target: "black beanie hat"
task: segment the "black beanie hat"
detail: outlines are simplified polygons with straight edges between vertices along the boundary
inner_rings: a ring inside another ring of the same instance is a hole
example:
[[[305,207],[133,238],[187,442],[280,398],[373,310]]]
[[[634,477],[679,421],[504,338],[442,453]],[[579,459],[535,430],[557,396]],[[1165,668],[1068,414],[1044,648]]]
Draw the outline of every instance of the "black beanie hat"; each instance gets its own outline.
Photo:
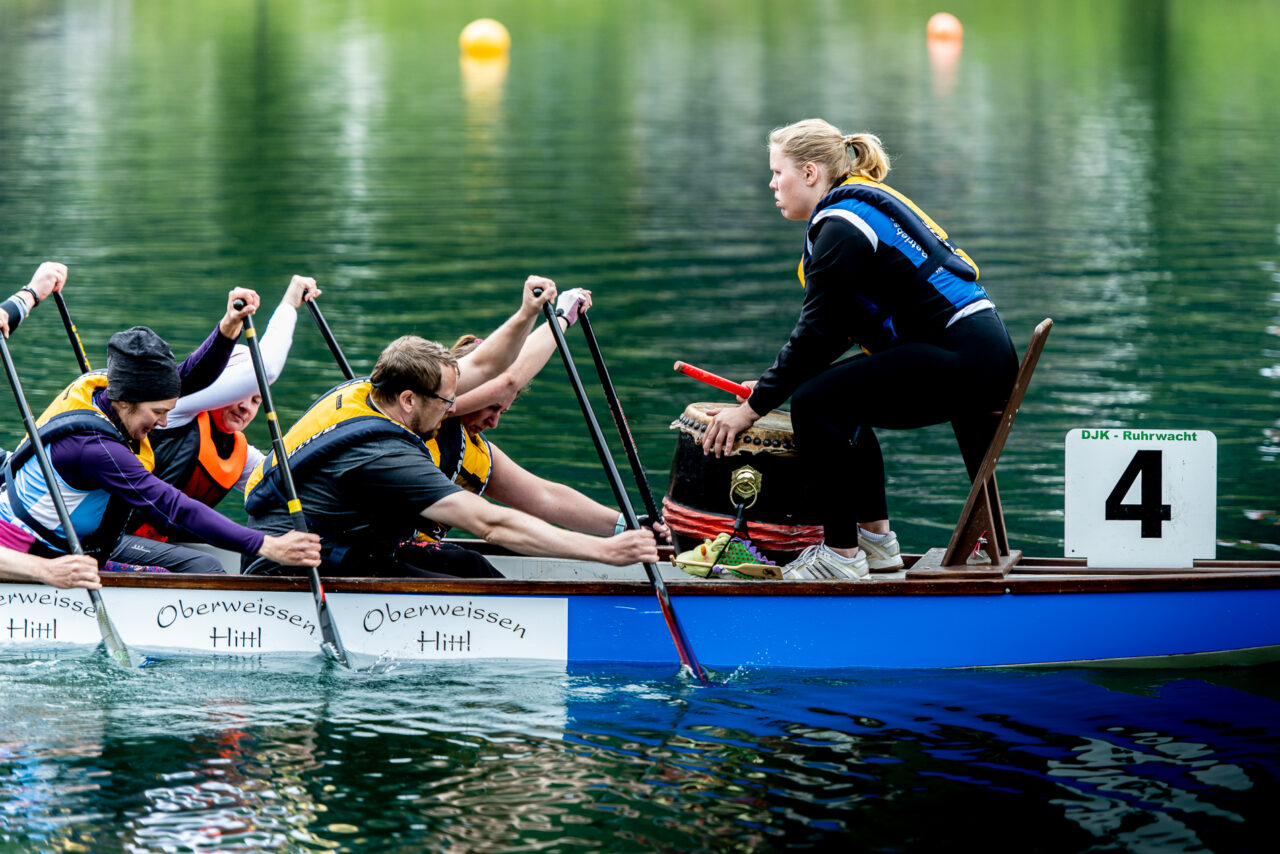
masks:
[[[108,377],[107,396],[109,400],[131,402],[165,400],[180,397],[181,383],[175,358],[167,344],[152,330],[141,325],[112,335],[108,343],[107,373]]]

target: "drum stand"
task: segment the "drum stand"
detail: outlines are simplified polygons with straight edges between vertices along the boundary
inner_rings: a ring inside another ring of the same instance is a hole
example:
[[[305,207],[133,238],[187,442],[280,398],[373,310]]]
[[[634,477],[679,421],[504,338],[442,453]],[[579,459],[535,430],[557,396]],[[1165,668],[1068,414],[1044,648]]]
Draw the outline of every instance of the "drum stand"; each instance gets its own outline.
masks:
[[[996,466],[1052,325],[1052,319],[1045,318],[1035,329],[1018,371],[1009,401],[1000,417],[999,424],[973,481],[969,495],[947,548],[935,548],[925,553],[906,573],[906,578],[1003,578],[1021,558],[1022,551],[1010,550],[995,475]]]

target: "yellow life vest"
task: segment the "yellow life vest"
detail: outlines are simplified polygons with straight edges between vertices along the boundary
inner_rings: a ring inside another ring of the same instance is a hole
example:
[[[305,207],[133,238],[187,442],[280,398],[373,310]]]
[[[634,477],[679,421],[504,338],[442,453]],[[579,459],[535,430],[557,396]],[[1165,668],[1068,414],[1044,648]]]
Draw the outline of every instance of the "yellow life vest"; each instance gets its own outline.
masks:
[[[132,449],[134,444],[130,438],[119,431],[114,422],[95,405],[92,399],[97,392],[109,384],[106,370],[99,370],[83,374],[64,389],[49,405],[35,421],[43,439],[46,433],[45,429],[55,418],[59,418],[59,423],[69,421],[68,415],[77,414],[76,421],[92,428],[94,416],[101,421],[102,432],[117,436]],[[149,437],[144,437],[134,453],[147,471],[154,471],[155,459]],[[84,414],[89,414],[91,420],[83,421]]]
[[[460,418],[455,417],[444,420],[436,437],[426,442],[427,446],[437,467],[456,484],[478,495],[482,495],[492,474],[492,448],[483,433],[471,434],[463,425]]]
[[[463,426],[460,418],[454,417],[445,420],[436,436],[426,443],[436,464],[447,477],[467,491],[482,495],[492,474],[492,447],[483,433],[472,434]],[[414,537],[417,542],[440,542],[450,531],[450,527],[433,520],[429,524],[425,524]]]
[[[346,382],[332,389],[313,404],[284,436],[283,441],[291,472],[296,478],[345,449],[376,438],[388,437],[404,441],[430,454],[423,440],[408,428],[378,410],[371,399],[372,385],[367,377]],[[274,449],[255,468],[248,480],[245,492],[245,508],[256,515],[266,512],[272,505],[287,506],[287,500],[280,485],[281,478]]]
[[[100,370],[83,374],[54,399],[36,421],[39,436],[46,447],[59,439],[72,434],[90,432],[100,433],[133,449],[133,443],[93,402],[94,395],[108,385],[107,372]],[[18,482],[24,479],[42,493],[61,488],[59,476],[52,484],[46,481],[34,458],[34,449],[29,439],[25,439],[5,462],[3,475],[8,509],[46,545],[58,552],[69,552],[71,547],[64,534],[47,527],[35,518],[28,504],[33,506],[46,499],[33,493],[28,485],[25,498]],[[76,490],[81,499],[77,509],[82,513],[88,508],[94,508],[89,516],[76,522],[78,538],[84,551],[102,559],[111,553],[131,511],[127,503],[101,489],[87,491]],[[154,456],[149,440],[145,437],[134,452],[148,472],[154,469]]]

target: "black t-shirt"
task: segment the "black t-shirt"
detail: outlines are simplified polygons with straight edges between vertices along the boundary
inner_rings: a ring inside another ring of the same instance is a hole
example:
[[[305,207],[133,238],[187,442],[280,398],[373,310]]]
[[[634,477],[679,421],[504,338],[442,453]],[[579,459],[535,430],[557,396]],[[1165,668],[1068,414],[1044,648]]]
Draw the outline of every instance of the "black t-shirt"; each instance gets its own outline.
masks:
[[[391,555],[396,545],[410,536],[424,520],[419,514],[426,508],[462,489],[440,473],[425,449],[395,438],[378,438],[341,451],[333,458],[294,478],[308,528],[323,538],[322,553],[326,563],[339,563],[350,551],[365,559]],[[249,526],[274,536],[293,529],[286,509],[281,505],[250,519]],[[274,564],[258,558],[250,564],[255,572],[270,571]]]

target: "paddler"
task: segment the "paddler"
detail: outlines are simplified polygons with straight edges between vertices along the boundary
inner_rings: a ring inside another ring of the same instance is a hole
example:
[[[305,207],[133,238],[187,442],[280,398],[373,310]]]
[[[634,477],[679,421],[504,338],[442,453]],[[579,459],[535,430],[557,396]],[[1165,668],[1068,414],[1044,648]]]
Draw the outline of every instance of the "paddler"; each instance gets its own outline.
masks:
[[[236,343],[224,371],[207,388],[179,398],[175,407],[168,413],[166,426],[154,429],[149,438],[155,457],[154,474],[195,500],[214,508],[232,488],[242,492],[252,470],[264,457],[263,452],[249,444],[244,432],[259,410],[262,400],[247,346]],[[313,278],[294,275],[259,341],[268,382],[274,383],[281,374],[291,348],[299,307],[323,293]],[[167,542],[172,532],[144,521],[137,513],[129,525],[134,534],[123,537],[115,559],[128,563],[148,563],[157,541]]]
[[[408,577],[499,577],[499,573],[481,556],[466,549],[425,549],[403,544],[427,521],[458,527],[517,553],[598,561],[618,566],[658,560],[652,531],[627,531],[606,539],[557,528],[520,511],[495,505],[451,482],[438,468],[425,442],[435,436],[459,393],[479,383],[459,375],[459,360],[441,344],[406,335],[384,348],[369,378],[345,382],[322,397],[284,436],[293,478],[308,525],[324,540],[322,575]],[[268,532],[287,530],[290,524],[273,455],[251,476],[245,501],[253,526]],[[275,560],[248,560],[246,573],[292,573]],[[543,280],[543,300],[554,290],[549,280]]]
[[[157,426],[163,427],[179,396],[204,389],[223,372],[245,316],[255,311],[259,301],[255,292],[240,287],[229,292],[227,312],[203,344],[179,366],[166,343],[149,328],[140,326],[113,335],[108,344],[107,370],[83,374],[58,395],[37,421],[57,482],[47,484],[27,441],[19,445],[6,465],[4,491],[0,493],[0,522],[31,538],[30,552],[52,558],[70,551],[50,498],[50,489],[60,490],[84,550],[100,560],[114,556],[130,511],[140,511],[155,524],[222,548],[267,557],[287,564],[313,566],[319,563],[319,540],[315,535],[290,532],[276,538],[237,524],[152,475],[154,460],[148,434]],[[180,571],[222,572],[219,562],[212,557],[185,547],[156,543],[145,565]],[[237,298],[246,302],[240,310],[231,305]]]
[[[35,538],[21,530],[0,521],[0,577],[46,584],[60,588],[80,587],[97,589],[101,587],[97,563],[92,556],[69,554],[54,558],[47,558],[28,553]],[[7,339],[36,306],[54,292],[63,290],[67,277],[67,266],[56,262],[44,262],[39,267],[29,283],[0,304],[0,333]],[[4,458],[4,451],[0,451],[0,461]]]
[[[799,274],[805,293],[799,320],[773,365],[751,386],[751,394],[736,407],[716,411],[703,440],[704,452],[720,455],[729,452],[736,436],[791,397],[792,421],[801,464],[813,472],[814,501],[824,525],[824,542],[808,548],[786,568],[785,578],[865,578],[870,570],[902,567],[899,546],[888,519],[881,451],[873,428],[910,429],[950,421],[971,479],[976,473],[1012,389],[1018,366],[1015,350],[971,259],[947,240],[946,233],[906,197],[882,183],[890,164],[878,138],[869,133],[845,134],[824,120],[810,119],[774,130],[769,137],[771,189],[785,219],[808,222]],[[832,363],[856,342],[864,353]]]
[[[502,417],[557,349],[550,329],[544,325],[531,334],[515,363],[501,375],[466,393],[459,395],[452,414],[443,423],[437,435],[427,443],[442,472],[465,490],[486,496],[555,525],[584,533],[606,536],[626,530],[625,520],[616,508],[610,508],[565,485],[539,477],[523,468],[491,441],[487,432],[497,427]],[[555,320],[565,332],[591,307],[591,291],[574,288],[558,296]],[[414,543],[423,548],[448,548],[442,541],[449,528],[432,523],[423,527]],[[474,335],[464,335],[451,349],[456,356],[462,356],[480,342]],[[652,527],[660,540],[670,541],[667,527],[641,516],[642,527]]]

